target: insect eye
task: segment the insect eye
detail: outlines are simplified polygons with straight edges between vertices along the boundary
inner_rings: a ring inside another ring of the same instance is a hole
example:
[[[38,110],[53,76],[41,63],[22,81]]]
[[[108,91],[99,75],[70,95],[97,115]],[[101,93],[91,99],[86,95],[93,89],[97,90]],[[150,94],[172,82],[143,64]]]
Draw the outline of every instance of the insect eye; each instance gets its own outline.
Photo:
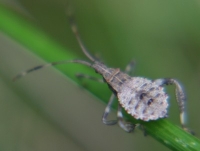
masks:
[[[147,105],[150,105],[153,101],[153,99],[149,99],[147,103]]]

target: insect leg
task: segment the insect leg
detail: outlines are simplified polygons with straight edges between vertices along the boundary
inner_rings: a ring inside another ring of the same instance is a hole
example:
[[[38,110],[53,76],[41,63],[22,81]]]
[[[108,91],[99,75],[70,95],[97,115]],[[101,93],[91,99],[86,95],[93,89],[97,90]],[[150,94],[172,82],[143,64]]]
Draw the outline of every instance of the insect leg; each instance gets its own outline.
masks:
[[[119,103],[118,108],[117,116],[118,118],[118,122],[119,126],[127,132],[132,132],[134,130],[135,126],[136,125],[125,121],[123,117],[122,111],[122,107]]]
[[[102,118],[102,122],[107,125],[112,125],[117,124],[117,120],[107,120],[107,117],[110,112],[111,108],[112,103],[113,104],[115,97],[115,96],[116,95],[112,94],[106,107]]]
[[[130,74],[133,72],[135,65],[135,61],[133,60],[131,60],[128,65],[127,65],[125,69],[125,73]]]
[[[98,78],[88,75],[79,73],[75,75],[77,76],[75,77],[82,79],[83,78],[92,80],[97,82],[104,83],[103,79]]]
[[[169,85],[174,84],[176,87],[175,94],[176,92],[176,99],[179,107],[180,113],[180,122],[183,129],[191,133],[193,133],[193,132],[189,130],[186,126],[186,110],[185,108],[186,98],[183,88],[179,82],[175,79],[167,78],[163,78],[165,79],[159,79],[155,80],[156,83],[162,86],[165,85]]]

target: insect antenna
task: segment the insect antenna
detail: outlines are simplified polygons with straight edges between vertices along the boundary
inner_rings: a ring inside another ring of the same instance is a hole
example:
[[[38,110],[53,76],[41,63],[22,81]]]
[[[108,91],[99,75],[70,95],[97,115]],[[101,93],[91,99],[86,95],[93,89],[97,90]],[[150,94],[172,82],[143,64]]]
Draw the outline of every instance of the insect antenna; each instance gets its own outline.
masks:
[[[65,60],[63,61],[53,62],[46,64],[37,66],[22,72],[15,76],[12,80],[15,81],[21,78],[34,71],[44,68],[57,65],[59,64],[76,63],[83,64],[85,65],[93,68],[91,63],[88,62],[83,60]],[[73,15],[72,11],[73,12],[71,8],[68,8],[67,13],[69,20],[71,28],[80,46],[82,51],[86,56],[89,59],[93,62],[95,62],[95,60],[98,60],[90,54],[84,45],[82,39],[81,41],[80,35],[78,31],[78,29],[74,19]]]
[[[12,81],[15,81],[21,78],[34,71],[44,68],[57,65],[61,64],[74,63],[82,64],[87,66],[91,67],[92,64],[86,61],[82,60],[62,60],[64,61],[52,62],[47,64],[36,66],[20,73],[13,78]]]

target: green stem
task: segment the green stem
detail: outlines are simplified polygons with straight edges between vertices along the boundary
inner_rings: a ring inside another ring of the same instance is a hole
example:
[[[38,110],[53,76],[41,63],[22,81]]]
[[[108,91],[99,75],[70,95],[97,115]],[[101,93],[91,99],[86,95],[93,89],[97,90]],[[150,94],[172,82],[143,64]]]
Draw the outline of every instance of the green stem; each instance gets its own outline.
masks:
[[[15,39],[23,45],[27,47],[34,53],[38,56],[49,62],[57,60],[65,60],[63,59],[69,60],[77,57],[64,48],[48,37],[41,31],[37,28],[33,26],[23,18],[18,15],[8,8],[0,5],[0,29],[5,33],[11,37]],[[161,119],[161,120],[149,122],[142,122],[143,125],[147,133],[160,142],[166,146],[173,150],[186,151],[200,151],[200,141],[195,137],[182,130],[182,129],[176,126],[165,119]],[[87,85],[87,89],[93,94],[102,100],[106,100],[107,94],[108,94],[107,90],[103,89],[99,92],[100,87],[96,87],[96,85],[91,83]],[[69,66],[66,70],[63,66],[59,66],[58,69],[63,73],[74,81],[80,84],[73,75],[77,70]],[[89,68],[83,66],[79,67],[87,73],[92,73],[91,69],[87,69]],[[127,115],[126,118],[130,121],[137,122],[133,118]]]

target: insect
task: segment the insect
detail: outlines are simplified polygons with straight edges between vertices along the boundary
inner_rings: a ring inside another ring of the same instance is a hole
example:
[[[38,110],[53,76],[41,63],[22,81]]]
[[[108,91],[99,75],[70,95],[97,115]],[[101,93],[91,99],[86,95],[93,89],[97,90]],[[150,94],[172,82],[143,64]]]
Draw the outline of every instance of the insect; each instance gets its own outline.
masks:
[[[183,88],[177,80],[169,78],[165,78],[153,80],[150,80],[146,78],[140,77],[132,77],[127,74],[133,70],[134,63],[132,62],[128,65],[125,72],[120,71],[120,69],[109,68],[104,64],[96,60],[88,51],[84,45],[81,39],[76,25],[74,19],[70,16],[70,24],[73,32],[83,52],[91,62],[86,61],[82,60],[68,60],[60,61],[34,67],[19,74],[13,78],[14,81],[22,77],[31,72],[45,67],[57,65],[59,64],[74,63],[82,64],[94,69],[98,73],[101,75],[113,93],[111,96],[109,101],[105,109],[102,119],[103,123],[107,125],[113,125],[118,123],[120,127],[126,131],[126,132],[130,132],[134,130],[135,125],[125,121],[122,112],[122,108],[124,108],[128,114],[132,115],[135,119],[139,119],[145,121],[149,121],[167,117],[168,100],[168,95],[164,90],[164,86],[173,84],[176,88],[175,93],[176,93],[176,97],[180,112],[180,122],[184,130],[188,131],[185,125],[186,125],[185,114],[186,116],[185,105],[186,100]],[[117,120],[108,120],[108,116],[115,97],[117,97],[119,102],[117,114]]]

